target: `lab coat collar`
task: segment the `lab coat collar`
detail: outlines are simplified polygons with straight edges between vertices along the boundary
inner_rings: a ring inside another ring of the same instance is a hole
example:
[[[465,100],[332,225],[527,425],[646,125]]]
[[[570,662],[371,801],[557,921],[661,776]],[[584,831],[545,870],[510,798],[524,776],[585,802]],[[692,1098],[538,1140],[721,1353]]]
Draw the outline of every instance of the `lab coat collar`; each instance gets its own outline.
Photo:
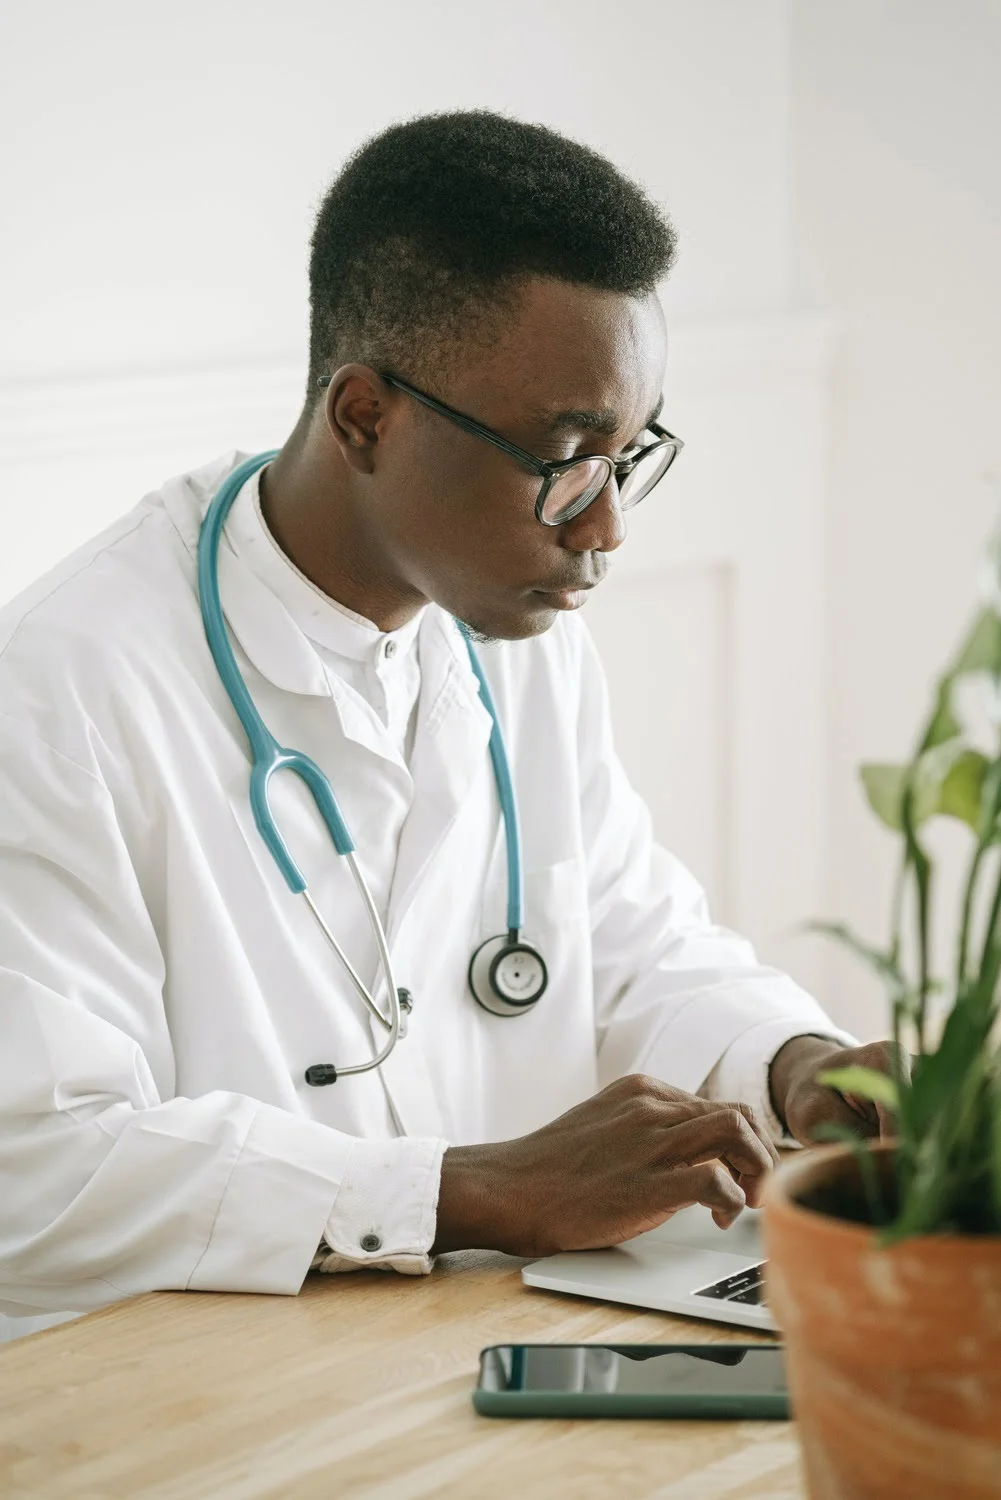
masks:
[[[218,576],[220,600],[228,624],[253,665],[271,682],[283,690],[306,695],[329,696],[330,691],[322,660],[279,599],[240,561],[224,528],[218,555]],[[163,504],[197,569],[198,538],[202,519],[218,489],[230,472],[252,455],[234,449],[222,459],[166,482],[160,491]],[[197,595],[197,572],[192,584]]]

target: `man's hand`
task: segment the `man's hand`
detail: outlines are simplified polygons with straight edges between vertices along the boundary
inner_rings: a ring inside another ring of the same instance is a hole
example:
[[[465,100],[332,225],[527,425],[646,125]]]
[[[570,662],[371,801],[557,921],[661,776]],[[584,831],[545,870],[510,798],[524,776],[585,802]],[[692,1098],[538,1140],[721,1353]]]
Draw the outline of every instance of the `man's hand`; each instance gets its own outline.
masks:
[[[632,1075],[619,1080],[534,1133],[503,1143],[448,1148],[443,1159],[434,1253],[480,1246],[533,1257],[562,1251],[612,1246],[661,1224],[680,1209],[699,1202],[709,1207],[718,1226],[729,1227],[744,1206],[760,1204],[763,1181],[778,1158],[774,1148],[749,1106],[706,1101],[648,1077]]]
[[[852,1095],[845,1095],[816,1081],[816,1074],[830,1069],[861,1066],[892,1076],[892,1043],[883,1040],[848,1049],[828,1039],[804,1035],[792,1039],[783,1046],[773,1060],[768,1074],[773,1106],[788,1130],[800,1142],[808,1144],[815,1140],[817,1127],[826,1124],[843,1124],[862,1137],[888,1136],[894,1132],[894,1116],[883,1105]]]

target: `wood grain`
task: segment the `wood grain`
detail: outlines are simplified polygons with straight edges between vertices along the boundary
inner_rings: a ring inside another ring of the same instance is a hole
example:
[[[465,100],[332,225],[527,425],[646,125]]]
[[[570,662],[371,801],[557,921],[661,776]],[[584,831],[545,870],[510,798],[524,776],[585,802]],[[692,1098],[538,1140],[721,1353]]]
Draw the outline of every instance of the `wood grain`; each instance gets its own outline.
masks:
[[[655,1500],[797,1500],[804,1495],[793,1428],[784,1422],[494,1420],[477,1416],[470,1402],[481,1346],[498,1342],[756,1340],[755,1334],[523,1287],[519,1261],[495,1253],[467,1252],[441,1257],[431,1277],[413,1279],[373,1272],[331,1277],[310,1276],[298,1298],[167,1292],[145,1295],[0,1348],[0,1497],[11,1500],[328,1500],[333,1495],[368,1500],[499,1500],[567,1496],[582,1500],[617,1495]]]

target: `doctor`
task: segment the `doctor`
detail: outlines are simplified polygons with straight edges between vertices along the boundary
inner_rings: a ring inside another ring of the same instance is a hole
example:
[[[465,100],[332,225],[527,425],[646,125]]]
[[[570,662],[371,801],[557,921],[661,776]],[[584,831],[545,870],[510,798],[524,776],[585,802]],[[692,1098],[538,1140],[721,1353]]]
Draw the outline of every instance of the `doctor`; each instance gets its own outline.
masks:
[[[482,111],[423,117],[393,126],[358,150],[324,199],[312,238],[310,370],[297,427],[275,457],[233,453],[170,480],[4,610],[0,630],[0,1310],[16,1316],[93,1308],[131,1293],[170,1288],[295,1294],[309,1269],[427,1271],[436,1250],[487,1245],[523,1255],[618,1242],[699,1201],[725,1225],[758,1196],[779,1138],[806,1140],[823,1119],[880,1127],[813,1077],[833,1057],[885,1067],[886,1046],[857,1047],[791,979],[758,964],[747,941],[712,924],[697,881],[652,839],[649,817],[615,757],[602,669],[578,611],[624,541],[630,504],[670,504],[669,465],[681,446],[660,423],[667,339],[656,287],[674,259],[674,231],[645,195],[596,153],[545,128]],[[310,897],[294,893],[254,812],[249,731],[206,635],[206,599],[217,587],[223,638],[265,734],[309,757],[330,784],[355,852],[339,854],[306,783],[288,767],[271,777],[268,805]],[[519,827],[502,817],[502,773],[490,754],[495,732],[505,753]],[[240,465],[210,557],[205,517]],[[521,873],[521,922],[511,918],[511,858]],[[650,653],[647,691],[661,690]]]

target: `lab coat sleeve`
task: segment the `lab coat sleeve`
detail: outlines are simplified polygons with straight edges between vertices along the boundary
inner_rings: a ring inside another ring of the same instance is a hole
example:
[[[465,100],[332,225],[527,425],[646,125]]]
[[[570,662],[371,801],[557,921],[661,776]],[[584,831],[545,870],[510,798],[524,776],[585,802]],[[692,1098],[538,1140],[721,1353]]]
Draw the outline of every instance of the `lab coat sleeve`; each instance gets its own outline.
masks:
[[[797,1020],[773,1019],[764,1021],[742,1033],[728,1048],[697,1091],[699,1095],[708,1099],[743,1102],[751,1106],[774,1140],[785,1147],[798,1148],[801,1143],[785,1130],[772,1105],[769,1083],[769,1067],[776,1054],[786,1042],[805,1033]],[[826,1030],[814,1030],[809,1033],[846,1046],[858,1045],[852,1034],[830,1025]]]
[[[162,954],[105,786],[99,777],[41,743],[20,723],[0,714],[0,1312],[21,1316],[45,1311],[86,1310],[150,1289],[182,1289],[295,1294],[299,1289],[326,1230],[364,1260],[363,1236],[378,1234],[381,1260],[398,1255],[409,1269],[424,1269],[433,1237],[441,1143],[421,1139],[366,1143],[248,1096],[219,1090],[195,1098],[172,1097],[173,1057],[164,1004]],[[410,1214],[390,1202],[401,1180],[416,1183]]]
[[[712,922],[703,890],[688,869],[654,840],[648,808],[630,784],[614,749],[605,677],[591,638],[581,623],[580,707],[578,723],[583,829],[587,853],[599,1074],[602,1084],[631,1072],[644,1072],[692,1093],[717,1089],[738,1090],[779,1138],[783,1133],[767,1098],[767,1065],[782,1044],[797,1034],[819,1033],[853,1046],[855,1040],[835,1025],[820,1006],[786,974],[759,963],[749,941]]]

